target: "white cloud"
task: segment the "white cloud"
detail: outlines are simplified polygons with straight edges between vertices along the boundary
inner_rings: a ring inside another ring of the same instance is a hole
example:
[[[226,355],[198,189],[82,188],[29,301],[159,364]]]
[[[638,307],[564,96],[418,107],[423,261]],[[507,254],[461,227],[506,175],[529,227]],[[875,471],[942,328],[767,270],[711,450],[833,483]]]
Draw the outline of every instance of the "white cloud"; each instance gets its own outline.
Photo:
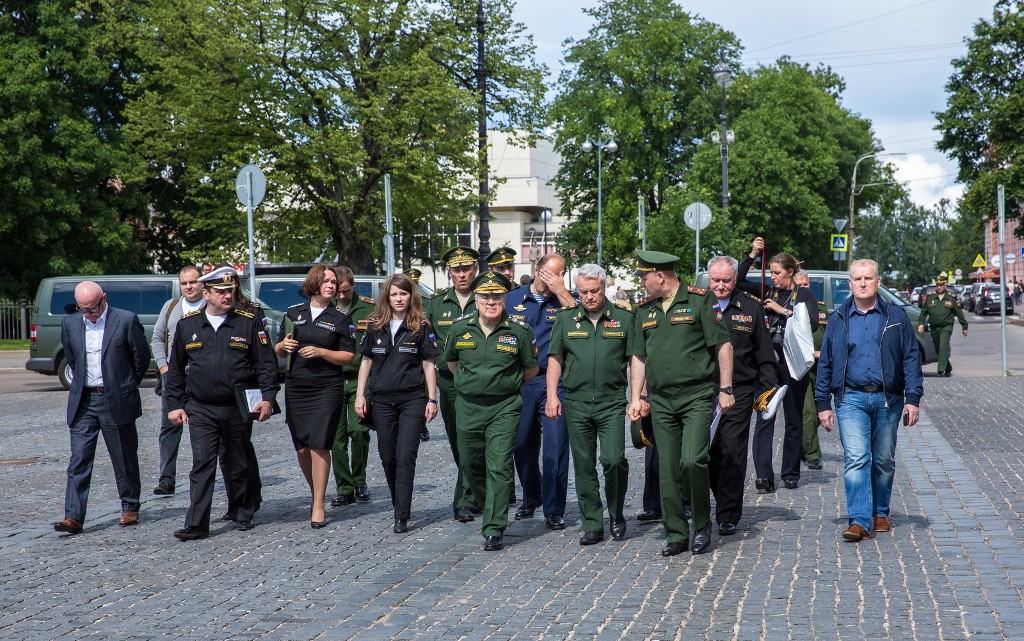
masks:
[[[893,156],[886,160],[895,167],[897,179],[906,184],[912,201],[919,205],[930,208],[935,206],[940,200],[945,198],[954,204],[963,192],[963,185],[955,184],[955,167],[944,158],[935,153],[928,154],[920,153],[911,153],[905,156]]]

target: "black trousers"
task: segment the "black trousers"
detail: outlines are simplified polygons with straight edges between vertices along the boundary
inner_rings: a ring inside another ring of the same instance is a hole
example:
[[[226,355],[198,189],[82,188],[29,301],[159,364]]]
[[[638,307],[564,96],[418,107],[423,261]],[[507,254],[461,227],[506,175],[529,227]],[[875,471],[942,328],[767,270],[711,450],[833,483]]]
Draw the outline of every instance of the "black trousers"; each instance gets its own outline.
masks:
[[[715,499],[716,519],[718,523],[738,523],[742,515],[743,499],[747,470],[748,446],[751,413],[756,389],[752,384],[734,387],[735,405],[721,417],[717,431],[709,449],[710,460],[709,464],[710,486]]]
[[[774,346],[778,360],[779,385],[788,385],[789,389],[783,400],[783,406],[785,421],[785,432],[783,438],[783,451],[781,475],[783,481],[798,481],[800,477],[800,464],[802,456],[803,416],[804,400],[809,382],[809,377],[806,373],[801,380],[793,380],[789,372],[781,346]],[[774,480],[773,458],[772,453],[776,417],[766,421],[758,417],[755,427],[753,442],[753,456],[757,478]]]
[[[249,476],[249,449],[251,445],[252,423],[244,420],[235,405],[222,407],[202,405],[193,400],[184,408],[189,419],[189,431],[194,465],[190,474],[190,505],[185,518],[185,525],[209,531],[211,509],[219,452],[223,450],[222,466],[226,491],[229,499],[229,511],[236,510],[233,514],[236,520],[243,521],[250,520],[258,507],[258,493]]]
[[[410,399],[394,400],[386,400],[375,394],[373,404],[373,419],[377,434],[378,450],[389,488],[394,509],[394,518],[406,520],[410,518],[411,504],[417,456],[420,442],[419,435],[425,424],[424,412],[427,400],[425,396]]]
[[[643,503],[643,511],[661,513],[661,497],[659,476],[660,470],[658,459],[658,453],[656,445],[652,444],[645,448]]]

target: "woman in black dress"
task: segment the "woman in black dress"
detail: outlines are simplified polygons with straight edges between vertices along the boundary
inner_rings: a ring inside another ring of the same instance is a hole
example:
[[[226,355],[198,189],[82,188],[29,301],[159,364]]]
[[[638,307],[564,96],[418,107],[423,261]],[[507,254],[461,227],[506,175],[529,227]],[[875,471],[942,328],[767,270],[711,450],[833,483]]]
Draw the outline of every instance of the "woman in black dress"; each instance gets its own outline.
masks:
[[[778,385],[789,385],[788,393],[783,399],[785,422],[782,463],[780,473],[784,486],[790,490],[799,486],[803,427],[802,422],[804,399],[809,381],[807,373],[797,380],[791,376],[783,353],[783,343],[788,319],[793,316],[795,305],[805,305],[813,333],[818,327],[817,302],[811,290],[797,286],[793,280],[799,266],[795,258],[787,253],[780,253],[771,257],[768,262],[771,275],[771,285],[762,290],[760,285],[746,281],[746,276],[756,257],[764,251],[764,239],[759,237],[753,241],[751,253],[739,266],[736,285],[764,302],[766,320],[778,363]],[[752,447],[756,473],[755,486],[757,490],[768,493],[775,491],[772,449],[776,417],[765,419],[759,416],[755,425]]]
[[[331,450],[343,407],[344,387],[342,367],[354,361],[355,339],[351,318],[331,304],[338,287],[338,276],[329,265],[319,264],[310,269],[302,287],[302,294],[310,300],[291,307],[286,312],[274,351],[288,361],[285,390],[286,418],[300,466],[312,493],[311,528],[318,529],[325,525],[324,499],[331,465]]]
[[[404,274],[394,274],[385,282],[361,345],[362,359],[358,375],[355,408],[360,417],[365,417],[367,409],[365,394],[369,380],[373,399],[372,420],[377,433],[378,449],[391,494],[394,511],[394,533],[405,533],[408,528],[415,470],[421,431],[437,414],[437,392],[434,361],[439,352],[433,332],[424,312],[420,295],[412,279]]]

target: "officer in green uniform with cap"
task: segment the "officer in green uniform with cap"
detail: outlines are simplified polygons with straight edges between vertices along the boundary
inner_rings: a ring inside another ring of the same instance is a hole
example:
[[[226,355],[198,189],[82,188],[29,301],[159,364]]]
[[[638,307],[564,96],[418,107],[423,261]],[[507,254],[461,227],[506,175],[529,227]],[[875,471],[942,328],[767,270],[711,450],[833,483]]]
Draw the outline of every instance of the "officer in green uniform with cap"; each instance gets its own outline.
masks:
[[[451,326],[443,357],[454,376],[459,393],[456,400],[459,453],[475,496],[484,498],[482,532],[485,538],[484,550],[491,551],[503,549],[503,532],[509,523],[507,508],[514,467],[513,458],[522,401],[519,388],[539,372],[532,329],[528,326],[509,317],[505,310],[505,296],[512,284],[502,275],[489,271],[476,277],[472,283],[477,311],[462,317]]]
[[[476,310],[471,285],[478,272],[479,253],[470,247],[456,246],[446,251],[442,258],[447,265],[451,286],[436,291],[434,295],[424,306],[438,342],[438,346],[443,354],[452,324],[460,317]],[[455,405],[457,394],[453,375],[443,357],[439,356],[437,360],[437,384],[440,396],[440,412],[450,447],[458,472],[452,506],[455,520],[465,523],[474,521],[474,513],[479,513],[480,508],[471,489],[460,459],[458,444],[457,415]]]
[[[662,556],[675,556],[689,548],[689,527],[684,512],[684,499],[691,501],[694,530],[692,554],[704,553],[710,545],[709,429],[716,390],[714,375],[716,356],[720,374],[718,404],[725,413],[735,404],[732,385],[733,352],[728,329],[717,321],[713,306],[715,299],[706,289],[682,286],[675,272],[677,257],[661,252],[637,250],[637,269],[634,273],[652,297],[640,305],[634,316],[634,327],[637,337],[631,359],[631,401],[628,414],[633,421],[641,417],[641,391],[646,383],[649,392],[655,441],[658,447],[663,521],[666,533],[666,543]]]
[[[923,332],[927,322],[930,320],[930,331],[932,339],[938,358],[937,368],[939,377],[949,377],[950,340],[955,320],[959,322],[962,328],[963,337],[968,335],[968,325],[959,302],[955,296],[947,292],[947,277],[944,273],[940,275],[936,282],[937,290],[928,296],[924,302],[919,320],[918,333]]]
[[[509,246],[503,246],[491,252],[485,259],[489,270],[494,271],[503,275],[509,280],[512,285],[512,289],[517,289],[520,285],[515,278],[515,265],[517,252]]]
[[[374,310],[374,299],[356,294],[353,270],[344,266],[335,267],[338,278],[338,287],[336,298],[338,309],[349,314],[354,325],[356,345],[355,358],[351,364],[343,367],[344,385],[344,410],[337,429],[332,450],[332,466],[336,483],[337,496],[330,503],[335,507],[352,504],[357,500],[361,502],[369,501],[370,496],[366,480],[366,471],[369,453],[370,436],[368,428],[360,423],[354,408],[359,366],[362,358],[359,351],[367,325],[367,320]]]
[[[619,541],[626,535],[626,522],[623,513],[628,475],[623,424],[626,406],[627,366],[635,335],[631,305],[622,301],[611,302],[606,297],[607,279],[604,270],[596,264],[584,264],[577,272],[576,283],[581,305],[564,308],[556,315],[548,350],[546,412],[549,418],[556,419],[564,411],[557,393],[560,379],[564,390],[564,409],[574,466],[576,491],[584,531],[580,540],[580,545],[592,545],[604,539],[603,513],[595,459],[599,442],[612,537]]]

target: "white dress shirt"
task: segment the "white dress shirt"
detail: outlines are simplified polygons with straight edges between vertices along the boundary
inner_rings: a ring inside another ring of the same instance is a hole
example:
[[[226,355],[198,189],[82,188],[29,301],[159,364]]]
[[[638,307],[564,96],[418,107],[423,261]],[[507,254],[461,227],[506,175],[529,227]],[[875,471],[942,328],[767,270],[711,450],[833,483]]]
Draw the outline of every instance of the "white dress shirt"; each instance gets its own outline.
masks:
[[[83,315],[85,328],[85,387],[100,387],[104,386],[102,371],[102,347],[105,324],[109,309],[108,305],[94,324]]]

